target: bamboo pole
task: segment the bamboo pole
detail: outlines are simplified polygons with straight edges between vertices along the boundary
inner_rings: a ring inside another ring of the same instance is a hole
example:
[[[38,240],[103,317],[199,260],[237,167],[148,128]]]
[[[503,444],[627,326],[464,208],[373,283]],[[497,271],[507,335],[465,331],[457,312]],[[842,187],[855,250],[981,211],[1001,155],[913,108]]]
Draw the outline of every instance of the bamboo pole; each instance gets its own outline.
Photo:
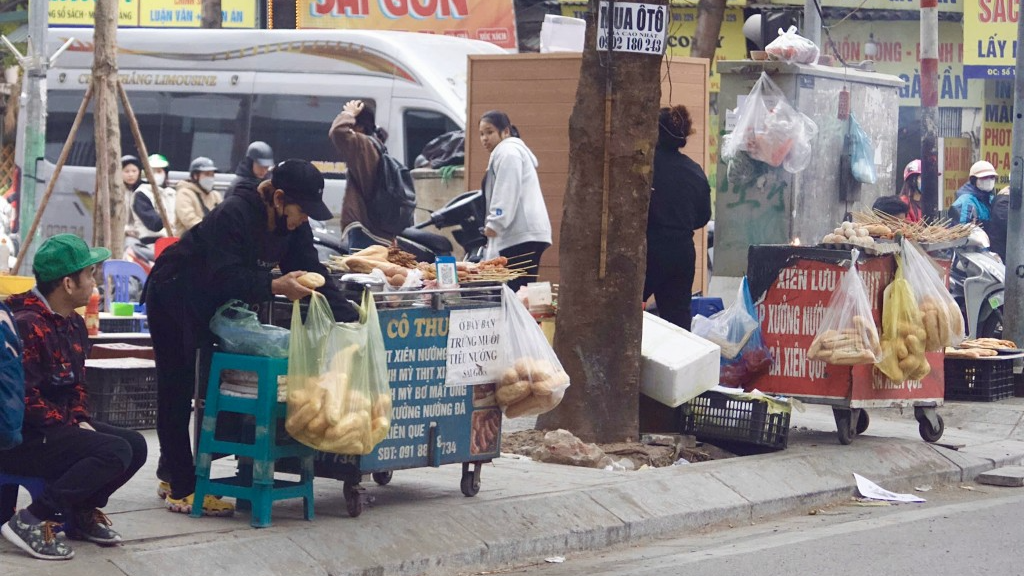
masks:
[[[93,86],[91,80],[81,103],[53,172],[35,215],[22,244],[23,246],[18,255],[12,273],[17,274],[27,253],[27,249],[39,227],[43,215],[54,190],[58,178],[65,164],[92,96]]]
[[[135,141],[146,176],[151,186],[156,207],[168,235],[173,236],[174,232],[171,221],[168,216],[164,205],[160,185],[158,187],[148,159],[148,152],[144,143],[138,123],[122,83],[118,79],[117,89],[132,133]]]

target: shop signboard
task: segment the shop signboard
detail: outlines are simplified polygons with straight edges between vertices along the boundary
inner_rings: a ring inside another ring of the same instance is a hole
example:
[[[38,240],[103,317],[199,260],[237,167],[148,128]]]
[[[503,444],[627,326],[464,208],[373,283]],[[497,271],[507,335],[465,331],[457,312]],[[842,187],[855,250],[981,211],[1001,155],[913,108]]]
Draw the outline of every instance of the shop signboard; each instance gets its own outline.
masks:
[[[198,28],[201,24],[202,0],[118,0],[118,27]],[[49,0],[48,9],[50,26],[93,26],[95,18],[95,0]],[[222,27],[227,28],[257,28],[258,12],[256,0],[221,0],[222,16]]]
[[[48,7],[49,26],[93,26],[95,19],[95,0],[49,0]],[[138,26],[139,16],[139,0],[118,0],[118,26]]]
[[[823,8],[843,8],[851,10],[893,10],[918,12],[920,8],[920,0],[822,0],[820,3]],[[970,0],[936,0],[940,12],[960,13],[965,11],[964,3]],[[777,5],[804,6],[804,0],[769,0],[766,4]]]
[[[409,31],[439,34],[487,41],[507,49],[516,49],[518,45],[516,31],[513,0],[297,0],[297,28],[346,29]]]
[[[943,205],[944,209],[948,209],[955,200],[955,195],[958,189],[968,180],[970,167],[972,163],[972,141],[968,138],[942,138],[940,165]]]
[[[1019,11],[1019,0],[964,0],[963,33],[965,48],[965,69],[969,78],[1013,78],[1017,48],[1017,22]]]
[[[991,81],[984,83],[986,95],[983,112],[981,147],[981,157],[992,164],[999,176],[997,180],[997,189],[1008,184],[1012,158],[1013,106],[1014,92],[1013,81]]]

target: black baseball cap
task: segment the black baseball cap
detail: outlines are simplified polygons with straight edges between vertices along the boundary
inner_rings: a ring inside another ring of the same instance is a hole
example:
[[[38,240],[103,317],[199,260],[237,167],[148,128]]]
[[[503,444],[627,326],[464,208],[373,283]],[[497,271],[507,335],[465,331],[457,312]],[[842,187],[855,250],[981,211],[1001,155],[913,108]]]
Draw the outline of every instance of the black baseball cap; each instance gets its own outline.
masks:
[[[271,181],[274,188],[282,190],[289,199],[301,206],[305,214],[314,219],[322,221],[333,219],[333,214],[323,201],[324,181],[322,173],[312,164],[306,160],[296,159],[288,159],[277,164],[273,169]]]

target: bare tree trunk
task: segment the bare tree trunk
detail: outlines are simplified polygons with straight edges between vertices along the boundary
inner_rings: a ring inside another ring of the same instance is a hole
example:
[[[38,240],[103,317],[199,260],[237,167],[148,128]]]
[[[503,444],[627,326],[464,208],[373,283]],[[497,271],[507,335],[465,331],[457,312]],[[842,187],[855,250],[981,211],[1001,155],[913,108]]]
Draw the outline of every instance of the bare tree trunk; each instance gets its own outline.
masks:
[[[97,163],[96,203],[94,221],[94,244],[108,247],[116,258],[124,253],[124,230],[126,219],[126,192],[123,186],[120,167],[121,146],[117,99],[117,78],[116,41],[118,6],[117,0],[97,0],[95,12],[94,59],[93,69],[95,106],[94,110]]]
[[[221,0],[202,0],[202,11],[201,28],[214,29],[218,29],[222,27],[222,5]]]
[[[693,44],[691,50],[691,57],[711,59],[713,71],[714,69],[714,55],[717,48],[726,6],[726,0],[699,0],[696,30]]]
[[[562,280],[559,290],[559,322],[554,349],[573,381],[558,409],[538,417],[538,429],[566,428],[586,441],[611,442],[638,438],[640,349],[642,328],[641,301],[646,265],[646,228],[660,92],[661,57],[616,51],[609,67],[607,54],[595,50],[598,1],[591,0],[580,79],[569,127],[571,148],[559,254]],[[602,254],[603,198],[606,185],[608,191],[607,254]],[[606,130],[606,78],[612,76],[610,138]],[[597,274],[603,260],[607,262],[604,279]],[[647,4],[668,4],[667,0],[658,0]]]

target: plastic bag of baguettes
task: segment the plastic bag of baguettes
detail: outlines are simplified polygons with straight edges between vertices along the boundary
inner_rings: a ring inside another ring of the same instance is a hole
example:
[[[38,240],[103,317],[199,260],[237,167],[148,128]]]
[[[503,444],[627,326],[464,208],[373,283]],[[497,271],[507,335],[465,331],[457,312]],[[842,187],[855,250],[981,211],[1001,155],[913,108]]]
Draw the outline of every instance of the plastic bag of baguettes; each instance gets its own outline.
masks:
[[[925,342],[927,337],[923,322],[924,313],[918,307],[917,298],[905,274],[906,267],[901,256],[896,256],[897,268],[895,278],[884,291],[882,321],[882,341],[883,359],[875,366],[879,371],[894,382],[901,382],[907,380],[919,380],[930,374],[931,368],[925,356]]]
[[[916,242],[904,239],[902,243],[903,262],[905,267],[904,274],[914,293],[923,316],[922,320],[925,333],[925,351],[940,351],[949,346],[958,346],[965,338],[965,334],[963,318],[958,305],[947,288],[943,278],[944,274],[940,269]]]
[[[550,411],[560,403],[569,384],[570,380],[539,325],[515,294],[506,285],[502,292],[503,319],[501,337],[503,363],[501,371],[497,375],[496,401],[506,417],[513,418],[537,415]]]
[[[852,250],[850,268],[844,273],[840,283],[830,300],[815,337],[808,351],[808,356],[812,359],[836,365],[876,364],[882,360],[883,352],[866,289],[857,269],[856,263],[860,251]]]

